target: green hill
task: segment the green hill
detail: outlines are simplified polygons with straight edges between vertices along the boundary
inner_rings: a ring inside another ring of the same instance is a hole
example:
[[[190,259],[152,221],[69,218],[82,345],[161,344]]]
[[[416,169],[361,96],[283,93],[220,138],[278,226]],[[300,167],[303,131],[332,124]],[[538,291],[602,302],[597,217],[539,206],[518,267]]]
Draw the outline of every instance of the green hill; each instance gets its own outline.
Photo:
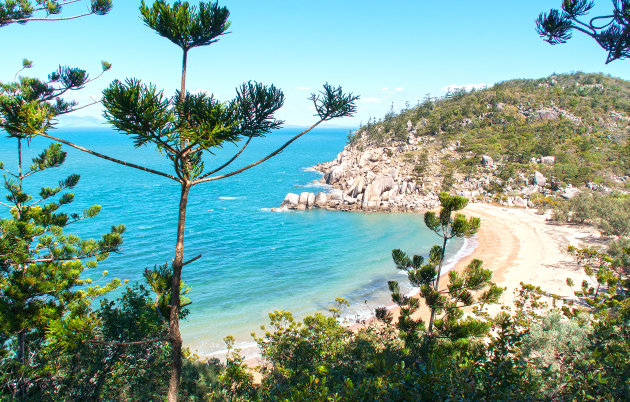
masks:
[[[506,81],[483,90],[453,92],[440,99],[426,99],[414,107],[396,113],[390,112],[382,120],[369,122],[350,137],[350,146],[389,147],[395,144],[421,142],[428,152],[449,148],[454,151],[440,154],[442,176],[475,175],[482,155],[491,156],[497,167],[496,175],[504,180],[515,179],[518,173],[531,174],[536,169],[558,185],[569,184],[582,186],[590,182],[613,188],[625,188],[630,165],[630,149],[628,141],[630,118],[630,82],[600,74],[576,73],[550,76],[542,79],[523,79]],[[402,155],[406,161],[416,163],[415,172],[420,175],[425,171],[426,158],[420,150]],[[555,156],[555,164],[532,164],[532,158]],[[435,138],[428,142],[426,137]]]

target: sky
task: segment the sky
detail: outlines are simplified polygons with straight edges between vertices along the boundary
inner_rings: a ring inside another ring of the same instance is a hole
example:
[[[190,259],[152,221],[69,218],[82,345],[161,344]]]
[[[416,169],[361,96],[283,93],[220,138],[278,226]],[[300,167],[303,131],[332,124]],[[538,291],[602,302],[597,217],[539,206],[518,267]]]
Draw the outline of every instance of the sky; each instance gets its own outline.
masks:
[[[407,104],[414,105],[428,94],[442,97],[448,89],[480,87],[515,78],[540,78],[556,73],[581,72],[600,72],[630,80],[629,61],[615,61],[605,66],[606,53],[591,39],[577,32],[567,44],[550,46],[535,33],[535,20],[539,13],[560,6],[560,0],[507,1],[503,0],[469,1],[391,0],[387,2],[368,0],[325,0],[313,1],[265,0],[224,0],[219,3],[230,10],[231,32],[212,45],[191,50],[188,61],[187,90],[212,92],[220,101],[234,98],[236,87],[249,80],[272,84],[285,91],[285,106],[276,115],[290,126],[305,126],[315,121],[314,110],[308,96],[327,82],[361,96],[355,117],[333,120],[327,125],[355,129],[372,118],[380,119],[390,110],[399,111]],[[0,28],[0,82],[12,82],[24,58],[34,61],[34,67],[20,74],[43,78],[60,64],[84,68],[93,76],[98,75],[102,59],[112,63],[112,70],[73,95],[81,104],[100,99],[100,92],[115,79],[135,78],[152,83],[170,96],[180,86],[181,50],[169,41],[157,35],[141,22],[137,0],[114,0],[114,7],[110,14],[60,22],[32,22],[22,25],[14,24]],[[101,107],[97,105],[80,110],[62,121],[63,125],[87,126],[103,124]],[[88,0],[65,8],[63,16],[84,12]],[[593,15],[610,13],[611,1],[599,0]]]

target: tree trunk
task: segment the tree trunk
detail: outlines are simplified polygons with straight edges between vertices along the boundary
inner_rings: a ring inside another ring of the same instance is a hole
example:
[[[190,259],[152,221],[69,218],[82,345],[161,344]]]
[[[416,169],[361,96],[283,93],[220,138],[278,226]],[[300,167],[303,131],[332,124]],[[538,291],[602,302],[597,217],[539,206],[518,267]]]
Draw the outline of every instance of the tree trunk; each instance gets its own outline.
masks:
[[[21,138],[18,138],[18,183],[20,191],[22,191],[22,183],[23,179],[22,172],[22,147]]]
[[[441,255],[440,263],[438,269],[437,276],[434,289],[436,292],[439,291],[439,282],[441,275],[441,271],[445,256],[445,250],[448,239],[447,237],[444,237]],[[435,316],[435,308],[431,308],[431,313],[428,330],[429,335],[432,335],[433,324]]]
[[[187,58],[187,50],[184,50],[183,52],[182,67],[181,82],[180,97],[180,101],[183,101],[185,99],[186,83]]]
[[[184,246],[184,237],[186,213],[189,191],[191,186],[190,183],[182,183],[179,211],[176,250],[172,266],[173,273],[171,293],[171,307],[169,323],[169,333],[171,340],[171,368],[168,393],[168,402],[174,402],[178,400],[180,385],[182,365],[182,339],[179,327],[180,293],[181,277],[183,264]]]

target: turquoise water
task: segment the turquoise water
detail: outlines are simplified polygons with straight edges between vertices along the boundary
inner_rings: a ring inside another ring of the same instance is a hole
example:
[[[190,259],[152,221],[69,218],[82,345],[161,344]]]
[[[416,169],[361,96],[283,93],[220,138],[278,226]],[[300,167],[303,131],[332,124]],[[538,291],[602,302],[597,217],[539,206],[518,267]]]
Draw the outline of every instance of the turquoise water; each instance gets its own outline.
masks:
[[[279,206],[287,192],[322,191],[320,186],[309,184],[321,176],[307,168],[317,163],[333,159],[345,146],[347,130],[319,129],[300,139],[281,154],[262,165],[234,177],[201,185],[192,189],[188,206],[185,254],[186,259],[202,254],[202,258],[184,268],[183,278],[190,287],[191,313],[183,328],[185,342],[203,354],[223,349],[222,338],[231,333],[243,344],[251,341],[249,334],[267,321],[267,314],[276,309],[289,309],[299,316],[328,309],[339,296],[349,299],[353,305],[343,313],[348,317],[363,316],[378,305],[389,304],[386,281],[394,279],[404,282],[405,277],[396,271],[390,257],[392,247],[425,255],[438,238],[425,228],[420,214],[347,213],[318,210],[294,212],[271,212],[270,208]],[[102,212],[94,219],[69,227],[68,231],[84,236],[99,236],[114,224],[126,224],[124,254],[112,256],[88,275],[96,276],[107,269],[110,276],[135,282],[141,280],[144,268],[171,261],[174,251],[179,190],[176,182],[99,159],[65,146],[69,156],[63,167],[27,179],[25,187],[51,186],[64,175],[78,171],[82,178],[74,192],[76,196],[72,209],[81,211],[90,204],[102,204]],[[106,129],[96,130],[56,130],[52,134],[104,153],[171,173],[167,161],[151,148],[134,149],[129,138]],[[233,165],[239,167],[264,155],[297,133],[299,129],[283,129],[251,144],[242,160]],[[3,136],[0,140],[0,158],[10,169],[16,165],[16,141]],[[218,166],[238,149],[230,144],[207,161],[206,166]],[[30,155],[40,151],[48,142],[34,138],[28,151]],[[450,247],[451,257],[463,244],[453,242]],[[7,209],[0,209],[0,216],[7,217]]]

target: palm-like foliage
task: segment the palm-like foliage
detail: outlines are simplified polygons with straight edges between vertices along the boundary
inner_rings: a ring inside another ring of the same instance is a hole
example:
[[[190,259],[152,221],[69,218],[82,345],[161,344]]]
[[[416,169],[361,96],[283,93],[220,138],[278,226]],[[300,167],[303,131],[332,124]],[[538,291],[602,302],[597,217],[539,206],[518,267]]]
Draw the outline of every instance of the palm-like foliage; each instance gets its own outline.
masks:
[[[225,34],[230,25],[228,20],[229,12],[226,7],[220,7],[217,2],[213,3],[201,3],[197,6],[192,6],[187,2],[177,1],[170,5],[161,0],[155,1],[151,7],[147,6],[143,0],[140,7],[142,18],[146,25],[160,35],[168,39],[185,51],[195,47],[206,46],[218,41],[220,36]]]

